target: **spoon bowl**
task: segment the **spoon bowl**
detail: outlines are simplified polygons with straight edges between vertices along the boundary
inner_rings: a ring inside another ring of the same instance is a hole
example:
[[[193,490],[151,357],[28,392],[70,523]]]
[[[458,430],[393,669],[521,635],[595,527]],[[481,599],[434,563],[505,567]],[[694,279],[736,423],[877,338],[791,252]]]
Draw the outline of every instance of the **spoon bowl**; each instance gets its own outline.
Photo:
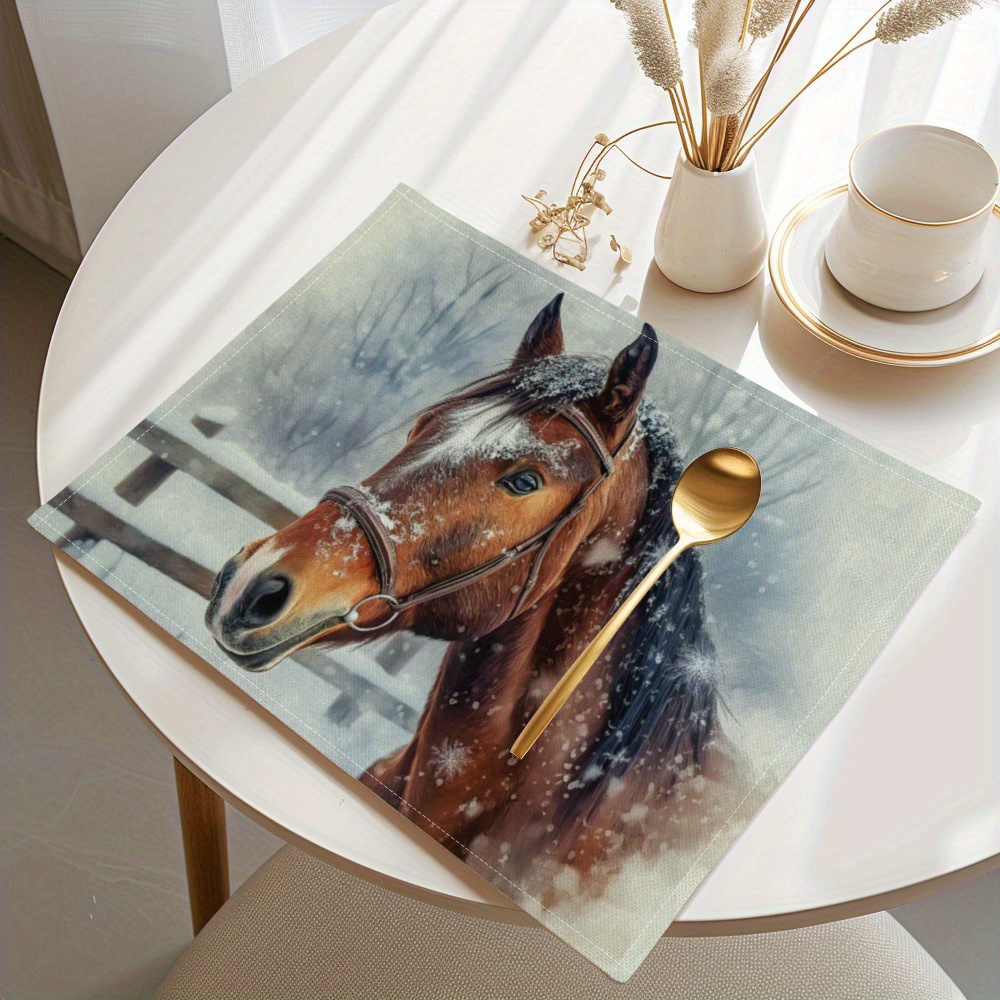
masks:
[[[672,518],[678,533],[695,544],[707,544],[724,539],[739,530],[753,514],[759,500],[761,489],[761,474],[754,457],[741,450],[729,447],[712,450],[700,456],[686,468],[675,488],[671,509]]]

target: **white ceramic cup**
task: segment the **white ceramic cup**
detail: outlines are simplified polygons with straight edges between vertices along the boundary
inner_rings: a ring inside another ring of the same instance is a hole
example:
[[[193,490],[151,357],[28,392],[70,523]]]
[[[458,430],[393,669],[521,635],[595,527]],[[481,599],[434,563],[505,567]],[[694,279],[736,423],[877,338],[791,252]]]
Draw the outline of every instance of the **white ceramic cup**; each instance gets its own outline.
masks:
[[[826,262],[837,281],[855,296],[882,308],[903,311],[929,310],[953,303],[971,291],[982,277],[987,262],[985,233],[1000,186],[1000,171],[990,154],[978,143],[963,134],[935,126],[916,124],[883,129],[860,142],[850,158],[848,197],[825,243]]]

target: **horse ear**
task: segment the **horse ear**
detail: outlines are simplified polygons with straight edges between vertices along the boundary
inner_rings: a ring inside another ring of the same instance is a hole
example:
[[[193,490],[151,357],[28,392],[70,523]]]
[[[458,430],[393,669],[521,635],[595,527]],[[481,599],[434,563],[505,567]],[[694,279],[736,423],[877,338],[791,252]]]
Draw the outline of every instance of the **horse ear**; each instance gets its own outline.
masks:
[[[658,352],[658,339],[654,328],[646,323],[637,339],[618,354],[612,363],[606,383],[593,404],[595,414],[612,432],[631,420],[634,416],[644,391],[649,376],[655,364]]]
[[[564,293],[559,293],[541,310],[529,326],[514,357],[514,365],[543,357],[563,354],[564,348],[560,314]]]

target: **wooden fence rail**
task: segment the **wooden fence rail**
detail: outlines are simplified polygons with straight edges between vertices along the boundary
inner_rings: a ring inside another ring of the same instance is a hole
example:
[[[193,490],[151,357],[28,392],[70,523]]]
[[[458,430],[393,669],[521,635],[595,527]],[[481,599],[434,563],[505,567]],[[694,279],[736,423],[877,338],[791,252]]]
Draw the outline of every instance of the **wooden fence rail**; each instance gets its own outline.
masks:
[[[106,540],[207,601],[216,572],[142,530],[142,509],[174,475],[187,475],[276,530],[294,521],[297,515],[218,459],[200,448],[160,425],[145,420],[129,433],[150,454],[115,485],[114,493],[136,509],[136,523],[130,523],[92,498],[67,489],[51,501],[75,524],[65,535],[66,544]],[[339,690],[326,714],[334,724],[348,729],[368,710],[411,732],[419,720],[419,710],[330,656],[304,655],[297,661]],[[374,658],[387,677],[396,675],[412,657],[413,637],[394,636]],[[206,440],[215,436],[225,425],[195,415],[191,422]]]

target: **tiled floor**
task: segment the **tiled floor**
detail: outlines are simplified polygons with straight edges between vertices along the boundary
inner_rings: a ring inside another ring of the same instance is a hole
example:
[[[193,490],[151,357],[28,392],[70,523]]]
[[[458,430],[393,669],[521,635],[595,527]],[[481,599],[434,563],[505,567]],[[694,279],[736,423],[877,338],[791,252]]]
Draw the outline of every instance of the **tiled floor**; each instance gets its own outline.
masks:
[[[4,861],[0,946],[0,993],[9,1000],[147,998],[191,936],[170,753],[124,700],[85,637],[60,584],[47,545],[24,521],[37,504],[34,453],[35,405],[48,340],[69,282],[11,243],[0,238],[0,315],[3,349],[3,425],[0,439],[3,497],[0,512],[5,564],[2,573],[2,747],[0,751],[0,835]],[[997,1000],[1000,971],[1000,871],[893,912],[939,961],[971,1000]],[[230,809],[230,854],[235,887],[279,846],[278,840]]]

